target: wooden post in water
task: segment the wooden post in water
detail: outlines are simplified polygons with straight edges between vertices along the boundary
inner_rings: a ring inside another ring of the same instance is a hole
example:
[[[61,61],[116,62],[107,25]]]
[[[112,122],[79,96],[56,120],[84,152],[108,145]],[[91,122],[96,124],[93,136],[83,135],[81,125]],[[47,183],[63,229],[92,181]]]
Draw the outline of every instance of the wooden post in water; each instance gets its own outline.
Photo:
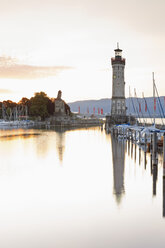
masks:
[[[157,174],[158,169],[157,166],[158,161],[157,158],[157,134],[155,131],[153,134],[153,146],[152,153],[152,157],[153,171],[152,169],[153,175],[153,195],[156,195],[156,190]]]
[[[115,138],[117,135],[117,131],[115,127],[114,130]]]
[[[153,170],[152,165],[152,158],[153,144],[153,136],[151,133],[151,137],[150,150],[150,162],[151,174],[152,176],[152,168]]]
[[[118,138],[118,128],[116,128],[116,135]]]
[[[163,141],[163,217],[165,217],[165,134],[164,132]]]
[[[153,138],[152,153],[152,163],[153,165],[157,165],[157,161],[158,163],[157,158],[157,134],[155,131],[153,134]]]
[[[139,131],[139,145],[141,142],[141,131]]]
[[[163,176],[165,179],[165,134],[164,132],[163,139]]]
[[[144,139],[145,146],[145,150],[146,152],[147,139],[146,133],[145,132]]]
[[[126,129],[124,127],[123,132],[123,137],[125,140],[126,136]]]
[[[153,135],[151,133],[150,140],[151,138],[150,147],[150,152],[152,155],[153,145]]]
[[[131,130],[131,140],[133,143],[133,130]]]
[[[152,152],[150,155],[150,164],[151,174],[152,176],[152,169],[153,171],[152,164]]]
[[[147,143],[147,137],[145,132],[144,139],[144,164],[146,170],[146,157]]]
[[[163,176],[163,217],[165,217],[165,176]]]
[[[130,155],[130,139],[128,139],[128,155]]]

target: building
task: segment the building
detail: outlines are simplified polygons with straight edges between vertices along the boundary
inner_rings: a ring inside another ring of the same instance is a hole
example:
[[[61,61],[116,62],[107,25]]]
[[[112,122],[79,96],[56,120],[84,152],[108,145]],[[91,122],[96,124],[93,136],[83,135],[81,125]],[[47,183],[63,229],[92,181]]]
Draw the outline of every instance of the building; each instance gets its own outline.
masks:
[[[125,79],[124,75],[125,65],[125,58],[122,58],[122,50],[121,50],[118,45],[117,49],[113,50],[115,51],[115,57],[111,58],[112,72],[112,85],[111,114],[106,116],[106,125],[109,126],[113,124],[119,124],[131,122],[132,125],[135,121],[135,118],[128,116],[127,117],[126,110],[127,110],[125,96]]]
[[[65,115],[69,116],[71,113],[70,108],[61,97],[62,97],[62,93],[60,89],[58,92],[58,93],[57,97],[54,102],[55,106],[54,116],[67,116]]]
[[[125,95],[125,87],[124,74],[125,64],[125,60],[126,59],[122,58],[122,50],[118,48],[114,50],[115,52],[115,58],[111,58],[112,72],[112,99],[111,116],[115,117],[120,116],[126,116],[126,112]]]

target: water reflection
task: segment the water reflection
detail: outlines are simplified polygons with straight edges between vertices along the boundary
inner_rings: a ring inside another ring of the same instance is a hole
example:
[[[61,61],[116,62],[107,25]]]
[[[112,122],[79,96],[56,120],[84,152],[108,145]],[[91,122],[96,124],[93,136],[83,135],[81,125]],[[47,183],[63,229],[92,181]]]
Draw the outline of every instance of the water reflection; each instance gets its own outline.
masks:
[[[146,150],[144,153],[144,167],[146,171],[147,160],[146,155]]]
[[[152,152],[150,155],[150,164],[151,176],[152,174]]]
[[[1,141],[6,140],[12,140],[19,139],[32,138],[41,134],[37,132],[34,132],[34,130],[29,130],[20,129],[16,130],[6,130],[2,132],[1,131],[0,138]]]
[[[133,158],[133,141],[131,144],[131,158]]]
[[[134,158],[135,164],[136,162],[136,142],[135,144],[135,149]]]
[[[58,156],[58,157],[61,164],[63,160],[63,157],[65,149],[65,131],[62,130],[58,130],[56,133],[56,148]]]
[[[152,177],[150,171],[149,158],[150,154],[146,153],[148,163],[145,171],[143,166],[137,166],[140,158],[142,165],[144,160],[143,149],[133,145],[133,159],[131,159],[131,142],[127,141],[128,149],[126,154],[126,145],[124,140],[120,141],[115,137],[108,135],[98,129],[87,129],[75,131],[55,130],[33,130],[40,134],[27,139],[22,138],[10,139],[0,140],[0,154],[1,158],[0,169],[0,197],[1,201],[0,212],[0,241],[1,247],[9,248],[22,247],[29,247],[33,248],[40,247],[72,248],[83,247],[113,247],[117,248],[126,247],[155,247],[164,248],[164,233],[165,223],[160,216],[165,216],[165,180],[162,176],[162,167],[159,162],[156,170],[152,169]],[[152,190],[156,196],[152,200]],[[63,167],[59,166],[61,160]],[[1,135],[7,135],[3,131]],[[113,166],[110,165],[113,160]]]
[[[128,140],[128,155],[130,155],[130,140]]]
[[[165,217],[165,176],[163,176],[163,217]]]
[[[112,136],[111,140],[112,142],[112,147],[113,165],[113,178],[114,186],[113,184],[114,191],[114,195],[115,193],[117,203],[120,204],[121,202],[122,197],[125,191],[124,186],[124,175],[125,157],[125,145],[124,141],[119,141],[114,137]]]
[[[139,166],[141,163],[141,148],[139,146]]]
[[[157,178],[158,170],[157,165],[153,165],[153,196],[156,196],[156,190]]]

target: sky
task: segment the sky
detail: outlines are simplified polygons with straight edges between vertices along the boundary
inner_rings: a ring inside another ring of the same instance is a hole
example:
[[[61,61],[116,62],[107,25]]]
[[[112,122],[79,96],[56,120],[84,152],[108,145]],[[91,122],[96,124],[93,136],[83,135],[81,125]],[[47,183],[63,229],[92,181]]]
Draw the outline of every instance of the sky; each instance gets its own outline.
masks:
[[[165,77],[165,20],[164,16],[165,8],[165,0],[120,0],[116,1],[112,0],[13,0],[0,0],[0,101],[9,99],[17,102],[23,97],[32,97],[35,92],[43,91],[50,97],[56,97],[58,90],[62,90],[62,98],[67,102],[78,100],[109,98],[112,96],[112,74],[111,59],[114,55],[114,50],[117,46],[117,41],[123,52],[123,57],[126,58],[125,74],[126,90],[126,97],[129,97],[129,85],[133,96],[134,89],[135,87],[138,97],[142,96],[142,91],[146,97],[152,95],[152,72],[155,72],[155,80],[160,96],[165,95],[165,89],[164,85]]]

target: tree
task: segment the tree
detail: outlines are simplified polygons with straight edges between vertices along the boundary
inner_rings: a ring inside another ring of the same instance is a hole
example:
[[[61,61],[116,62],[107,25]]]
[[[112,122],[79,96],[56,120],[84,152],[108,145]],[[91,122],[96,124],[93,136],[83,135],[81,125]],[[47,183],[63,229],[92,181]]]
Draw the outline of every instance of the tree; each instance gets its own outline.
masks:
[[[8,101],[3,101],[4,106],[7,108],[12,108],[17,106],[17,103],[14,102],[10,100],[6,100]]]
[[[55,99],[53,98],[49,99],[48,102],[47,107],[49,115],[53,115],[55,110],[55,102],[54,104]]]
[[[18,102],[19,105],[28,106],[29,108],[30,104],[30,100],[28,98],[24,97]]]
[[[30,104],[31,102],[30,109],[30,115],[38,117],[41,117],[42,121],[43,120],[49,115],[48,112],[47,106],[48,104],[49,99],[46,93],[42,92],[38,92],[40,93],[35,93],[35,96],[30,99]]]
[[[4,105],[6,112],[7,117],[6,115],[6,117],[10,120],[14,118],[14,110],[16,106],[17,108],[17,103],[14,102],[10,100],[6,100],[8,101],[3,101],[3,105]]]

